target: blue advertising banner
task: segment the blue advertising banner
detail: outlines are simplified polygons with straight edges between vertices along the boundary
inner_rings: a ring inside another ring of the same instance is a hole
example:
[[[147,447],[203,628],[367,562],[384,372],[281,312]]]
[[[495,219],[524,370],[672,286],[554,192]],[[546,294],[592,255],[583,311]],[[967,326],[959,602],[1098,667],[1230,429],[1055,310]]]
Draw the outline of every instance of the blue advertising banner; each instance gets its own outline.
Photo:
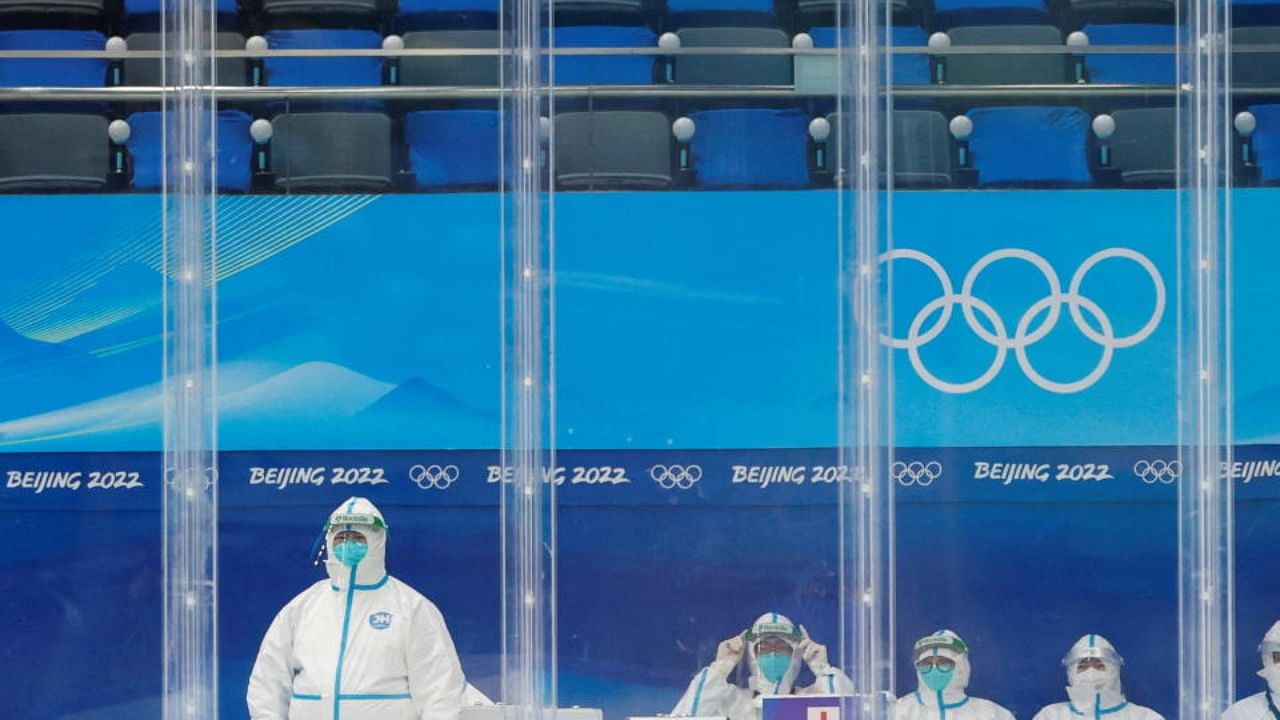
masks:
[[[893,350],[898,644],[945,626],[957,630],[973,647],[974,691],[1027,716],[1064,696],[1060,656],[1083,633],[1107,634],[1125,657],[1129,698],[1170,715],[1176,710],[1176,482],[1176,250],[1172,192],[901,192],[894,198],[896,248],[881,259],[894,281],[892,324],[881,340]],[[857,479],[836,453],[838,278],[831,192],[787,192],[569,194],[557,200],[557,451],[544,479],[558,489],[561,702],[604,708],[608,720],[669,711],[716,645],[769,609],[789,614],[830,645],[836,638],[838,493]],[[372,497],[391,522],[390,571],[434,600],[444,612],[471,682],[496,696],[499,664],[499,489],[511,474],[499,461],[500,286],[498,198],[492,195],[229,197],[219,200],[218,279],[221,716],[245,718],[244,687],[262,634],[278,609],[322,574],[308,554],[327,512],[352,494]],[[158,716],[161,621],[161,278],[159,200],[146,196],[0,197],[12,235],[41,241],[8,244],[0,305],[0,511],[12,535],[0,558],[0,610],[15,622],[0,668],[10,678],[48,669],[0,698],[0,715],[44,720]],[[1273,416],[1280,317],[1271,312],[1280,247],[1265,240],[1280,216],[1270,190],[1236,192],[1236,461],[1221,473],[1236,483],[1240,693],[1254,689],[1255,640],[1279,613],[1280,578],[1267,572],[1280,507],[1280,424]],[[905,661],[896,676],[903,692],[916,682]]]

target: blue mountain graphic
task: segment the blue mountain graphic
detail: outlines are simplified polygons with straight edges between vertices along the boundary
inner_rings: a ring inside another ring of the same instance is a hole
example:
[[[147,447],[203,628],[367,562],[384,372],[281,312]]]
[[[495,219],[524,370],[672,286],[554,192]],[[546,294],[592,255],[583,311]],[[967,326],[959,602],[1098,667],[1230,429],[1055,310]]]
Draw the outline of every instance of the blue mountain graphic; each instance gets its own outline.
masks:
[[[364,419],[382,417],[414,417],[450,415],[480,419],[496,418],[496,413],[484,411],[467,403],[452,393],[419,377],[413,377],[399,385],[358,414],[358,418]]]

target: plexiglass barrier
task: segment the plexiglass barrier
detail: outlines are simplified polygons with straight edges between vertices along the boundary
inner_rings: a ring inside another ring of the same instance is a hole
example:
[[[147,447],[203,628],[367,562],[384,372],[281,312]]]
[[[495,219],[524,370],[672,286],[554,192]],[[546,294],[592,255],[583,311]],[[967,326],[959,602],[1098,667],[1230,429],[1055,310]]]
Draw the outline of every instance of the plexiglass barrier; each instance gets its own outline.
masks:
[[[22,4],[0,7],[0,170],[11,273],[0,287],[3,511],[16,543],[0,557],[17,635],[6,657],[11,717],[532,717],[558,707],[573,717],[728,716],[734,720],[865,717],[1142,715],[1215,718],[1240,696],[1235,718],[1265,718],[1274,586],[1265,570],[1266,529],[1274,505],[1268,364],[1273,93],[1266,3],[1234,11],[1213,3],[729,2],[263,3]]]

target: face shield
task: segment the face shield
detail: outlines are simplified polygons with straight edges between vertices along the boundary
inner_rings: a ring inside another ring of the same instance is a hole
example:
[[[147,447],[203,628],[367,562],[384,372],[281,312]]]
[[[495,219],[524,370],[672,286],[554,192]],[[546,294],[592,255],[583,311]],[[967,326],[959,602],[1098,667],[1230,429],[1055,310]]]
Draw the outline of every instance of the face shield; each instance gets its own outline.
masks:
[[[953,632],[945,630],[923,637],[914,644],[912,656],[920,689],[929,693],[931,697],[942,694],[944,700],[949,702],[961,697],[968,682],[967,644]]]
[[[1104,710],[1125,702],[1119,677],[1124,661],[1108,640],[1094,633],[1083,637],[1076,643],[1062,660],[1068,679],[1068,695],[1074,707],[1081,710]]]

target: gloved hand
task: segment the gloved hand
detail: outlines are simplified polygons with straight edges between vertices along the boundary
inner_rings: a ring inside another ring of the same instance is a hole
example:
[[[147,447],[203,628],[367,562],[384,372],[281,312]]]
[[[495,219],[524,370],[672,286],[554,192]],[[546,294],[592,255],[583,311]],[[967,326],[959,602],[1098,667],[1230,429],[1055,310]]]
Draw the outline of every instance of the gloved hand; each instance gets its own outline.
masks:
[[[727,676],[740,663],[743,656],[745,645],[742,637],[738,635],[723,641],[718,646],[716,658],[713,664],[717,670]]]
[[[825,673],[830,667],[827,650],[825,646],[811,639],[805,628],[801,626],[802,639],[798,646],[798,651],[813,673],[817,675]]]

